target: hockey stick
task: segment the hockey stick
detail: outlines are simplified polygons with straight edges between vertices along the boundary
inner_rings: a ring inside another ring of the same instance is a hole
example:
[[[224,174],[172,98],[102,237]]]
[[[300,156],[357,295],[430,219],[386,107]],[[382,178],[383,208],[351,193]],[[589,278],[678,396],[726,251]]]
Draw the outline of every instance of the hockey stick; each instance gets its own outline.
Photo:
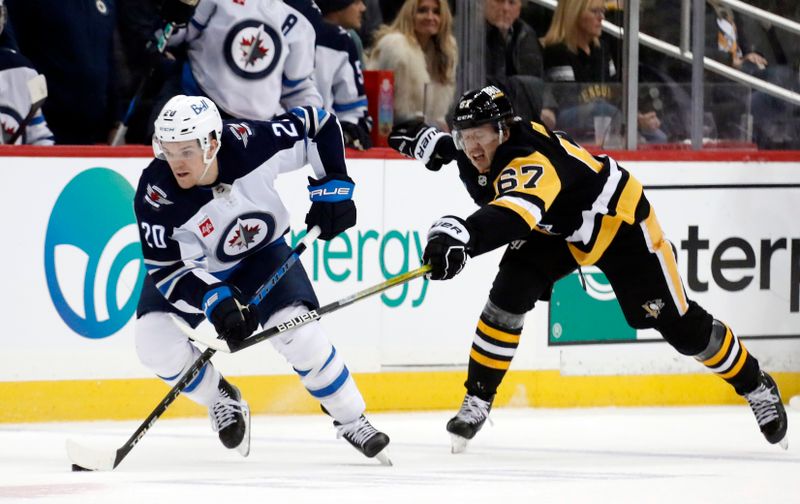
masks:
[[[115,450],[100,450],[84,446],[69,439],[66,442],[67,453],[73,464],[72,471],[93,471],[100,470],[109,471],[115,469],[187,386],[193,381],[216,352],[215,348],[209,348],[204,351],[130,437],[121,447]],[[292,266],[298,261],[299,257],[320,234],[320,228],[316,226],[308,231],[306,235],[292,251],[287,259],[259,289],[254,297],[252,302],[257,302],[263,299]]]
[[[48,93],[45,75],[39,74],[27,81],[28,92],[30,96],[31,104],[29,111],[24,119],[19,124],[17,129],[8,140],[8,144],[13,145],[23,134],[30,123],[34,118],[48,97]]]
[[[235,353],[284,332],[301,326],[363,299],[386,290],[392,287],[397,286],[424,275],[431,270],[431,266],[427,264],[418,268],[391,278],[381,283],[368,288],[329,304],[278,324],[255,334],[242,341],[228,341],[208,338],[203,335],[198,335],[197,341],[211,348],[228,353]]]
[[[150,80],[155,72],[155,65],[151,65],[144,77],[142,78],[121,122],[116,131],[110,145],[115,146],[121,145],[127,132],[129,123],[137,106],[143,95],[147,84]],[[175,22],[169,22],[163,28],[161,34],[156,41],[156,49],[159,54],[163,54],[169,40],[178,27]],[[182,3],[190,7],[194,7],[198,4],[199,0],[178,0]],[[148,47],[153,42],[149,41]]]

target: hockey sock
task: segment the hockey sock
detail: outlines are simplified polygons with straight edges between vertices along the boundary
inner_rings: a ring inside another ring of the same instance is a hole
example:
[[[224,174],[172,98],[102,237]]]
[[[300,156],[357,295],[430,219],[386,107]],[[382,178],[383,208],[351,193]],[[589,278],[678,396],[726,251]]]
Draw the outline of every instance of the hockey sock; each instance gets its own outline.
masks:
[[[759,383],[760,370],[758,361],[750,354],[742,343],[726,324],[715,319],[713,322],[711,334],[707,348],[693,357],[733,386],[738,394],[743,395],[755,389]]]
[[[488,301],[479,319],[470,354],[468,369],[468,376],[465,385],[469,393],[487,401],[491,401],[504,377],[509,367],[519,343],[524,319],[524,315],[513,314],[505,311]]]

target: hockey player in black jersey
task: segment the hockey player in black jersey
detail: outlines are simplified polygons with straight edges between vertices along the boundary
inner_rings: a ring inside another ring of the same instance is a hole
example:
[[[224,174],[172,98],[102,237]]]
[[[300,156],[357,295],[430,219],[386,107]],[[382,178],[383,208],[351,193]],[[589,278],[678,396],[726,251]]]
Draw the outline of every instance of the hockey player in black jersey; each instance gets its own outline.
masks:
[[[454,114],[452,136],[422,124],[397,126],[390,136],[390,146],[425,163],[430,170],[456,159],[462,181],[480,209],[465,219],[450,215],[438,219],[429,230],[423,261],[432,264],[431,279],[448,280],[460,272],[469,258],[508,244],[487,301],[479,319],[468,366],[467,391],[459,413],[447,423],[447,429],[453,436],[453,452],[462,451],[487,420],[496,391],[508,369],[519,342],[525,315],[539,299],[547,299],[553,283],[583,265],[597,265],[609,279],[628,323],[635,328],[655,328],[679,353],[693,357],[734,387],[749,402],[765,439],[786,448],[787,417],[777,386],[728,326],[687,298],[678,271],[674,249],[665,237],[640,182],[607,155],[593,156],[563,133],[550,130],[536,122],[524,122],[514,115],[509,99],[498,88],[491,86],[462,95]]]
[[[319,307],[309,278],[299,262],[289,269],[260,303],[249,301],[291,251],[284,238],[289,226],[289,215],[274,185],[277,175],[311,164],[316,178],[309,177],[310,209],[305,219],[309,227],[320,226],[322,240],[330,240],[356,223],[356,208],[351,198],[355,183],[347,175],[340,127],[335,116],[315,107],[296,108],[272,121],[222,121],[214,103],[209,98],[178,95],[169,100],[156,119],[153,146],[156,157],[142,174],[134,202],[147,274],[138,307],[135,330],[137,352],[142,362],[170,385],[176,382],[200,354],[173,319],[175,315],[194,327],[207,317],[221,339],[242,339],[248,336],[260,325],[268,328]],[[343,359],[329,341],[317,321],[269,340],[294,368],[304,386],[333,419],[339,435],[367,456],[389,463],[384,451],[390,438],[373,427],[364,416],[365,403]],[[184,391],[189,398],[208,407],[212,423],[225,447],[249,454],[249,408],[238,389],[208,363]]]

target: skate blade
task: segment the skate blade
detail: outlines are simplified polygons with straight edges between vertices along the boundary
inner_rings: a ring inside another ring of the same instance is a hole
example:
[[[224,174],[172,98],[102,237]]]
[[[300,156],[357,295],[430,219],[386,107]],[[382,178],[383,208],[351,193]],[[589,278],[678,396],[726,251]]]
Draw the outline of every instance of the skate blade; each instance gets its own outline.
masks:
[[[465,451],[469,440],[461,436],[455,434],[451,434],[451,454],[457,454],[461,453]]]
[[[243,401],[242,409],[242,413],[245,421],[245,431],[243,441],[235,448],[237,452],[239,452],[242,457],[248,457],[250,450],[250,414],[249,405]]]
[[[784,436],[778,443],[780,447],[784,449],[784,450],[788,450],[788,436]]]
[[[378,453],[373,457],[378,460],[382,465],[387,466],[393,466],[393,464],[390,458],[389,457],[386,449],[384,449]]]

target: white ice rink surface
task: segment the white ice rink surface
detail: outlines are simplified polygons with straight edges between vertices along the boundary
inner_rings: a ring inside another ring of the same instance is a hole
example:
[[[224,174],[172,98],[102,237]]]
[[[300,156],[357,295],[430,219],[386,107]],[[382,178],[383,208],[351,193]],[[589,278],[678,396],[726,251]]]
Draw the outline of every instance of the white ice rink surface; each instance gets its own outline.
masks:
[[[395,466],[385,467],[360,455],[343,440],[335,440],[335,431],[326,416],[257,416],[253,418],[251,455],[246,459],[221,447],[207,420],[159,420],[115,471],[102,473],[71,472],[64,445],[67,438],[113,450],[121,445],[139,425],[135,422],[0,425],[0,503],[211,503],[218,504],[371,503],[434,504],[455,503],[705,503],[800,503],[800,410],[789,410],[789,451],[768,444],[758,431],[750,409],[744,407],[557,410],[498,409],[493,412],[494,427],[487,424],[463,454],[451,455],[444,425],[452,412],[370,414],[372,423],[392,436],[389,452]]]

